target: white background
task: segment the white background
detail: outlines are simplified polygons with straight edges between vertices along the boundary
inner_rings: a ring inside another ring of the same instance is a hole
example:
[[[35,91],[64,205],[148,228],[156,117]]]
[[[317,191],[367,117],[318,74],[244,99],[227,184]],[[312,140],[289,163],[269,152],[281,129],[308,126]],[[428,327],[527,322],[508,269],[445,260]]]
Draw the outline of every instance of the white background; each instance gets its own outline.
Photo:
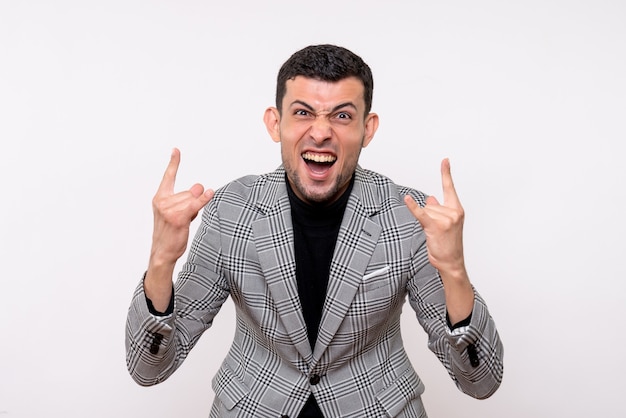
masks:
[[[425,345],[426,337],[407,307],[403,323],[406,346],[427,387],[424,397],[431,418],[480,417],[623,417],[625,363],[624,359],[626,194],[623,146],[626,139],[626,3],[619,1],[441,1],[317,0],[312,2],[163,0],[55,1],[1,1],[0,6],[0,260],[0,417],[207,417],[213,397],[210,382],[229,345],[235,323],[230,301],[182,367],[165,383],[148,389],[137,386],[126,373],[124,343],[125,316],[132,293],[146,267],[151,235],[151,200],[174,145],[183,151],[177,188],[187,188],[197,181],[212,189],[244,174],[268,172],[279,164],[279,147],[270,140],[261,121],[264,109],[274,103],[275,73],[292,52],[312,43],[335,43],[352,49],[369,63],[375,76],[374,110],[382,120],[377,136],[362,156],[361,163],[399,182],[440,196],[439,161],[450,156],[457,189],[466,210],[466,258],[472,280],[489,304],[505,345],[505,376],[501,388],[490,400],[478,401],[461,394]]]

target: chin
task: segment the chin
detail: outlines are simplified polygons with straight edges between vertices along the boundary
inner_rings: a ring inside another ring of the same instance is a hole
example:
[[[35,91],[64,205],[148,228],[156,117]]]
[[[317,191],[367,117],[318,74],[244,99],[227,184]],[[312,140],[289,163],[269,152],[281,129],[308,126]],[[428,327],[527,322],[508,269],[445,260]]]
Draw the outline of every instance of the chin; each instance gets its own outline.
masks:
[[[329,203],[333,201],[337,198],[337,192],[336,188],[328,188],[321,190],[318,188],[306,188],[303,194],[308,202],[320,204],[321,203]]]
[[[300,176],[299,173],[287,171],[287,176],[289,179],[292,186],[300,198],[309,203],[318,204],[329,203],[333,201],[337,198],[338,188],[338,183],[336,180],[328,182],[324,182],[324,185],[306,178],[306,175]]]

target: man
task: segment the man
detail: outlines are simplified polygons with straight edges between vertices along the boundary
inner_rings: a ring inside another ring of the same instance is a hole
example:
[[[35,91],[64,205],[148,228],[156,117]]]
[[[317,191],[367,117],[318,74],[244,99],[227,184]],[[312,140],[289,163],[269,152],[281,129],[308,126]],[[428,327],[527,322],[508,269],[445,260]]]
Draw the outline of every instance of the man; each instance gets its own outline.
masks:
[[[429,336],[429,348],[437,355],[461,391],[477,398],[487,398],[498,388],[502,377],[502,346],[494,324],[482,299],[473,289],[465,269],[462,242],[463,210],[455,192],[447,159],[442,162],[443,204],[421,192],[395,185],[391,180],[358,166],[359,151],[370,143],[378,127],[378,116],[370,112],[373,86],[370,69],[359,57],[344,48],[321,44],[295,52],[278,72],[276,107],[267,108],[263,118],[271,138],[281,144],[282,165],[274,172],[260,176],[248,176],[231,183],[214,193],[197,184],[187,191],[174,194],[174,183],[181,153],[175,149],[153,202],[155,224],[148,270],[135,293],[128,315],[126,340],[128,369],[138,384],[151,385],[163,381],[177,369],[230,295],[236,308],[236,330],[232,347],[212,383],[216,394],[210,417],[426,417],[420,395],[425,390],[403,347],[400,329],[400,313],[407,297],[420,323]],[[191,222],[205,205],[202,221],[175,285],[172,278],[175,264],[185,251]]]

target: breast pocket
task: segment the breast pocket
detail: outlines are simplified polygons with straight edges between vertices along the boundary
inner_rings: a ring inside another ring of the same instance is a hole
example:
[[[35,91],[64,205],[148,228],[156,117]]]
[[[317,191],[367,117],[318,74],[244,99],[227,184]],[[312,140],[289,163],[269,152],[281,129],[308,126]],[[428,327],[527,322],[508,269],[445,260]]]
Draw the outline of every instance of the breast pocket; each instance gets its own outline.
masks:
[[[406,294],[406,275],[402,269],[393,265],[385,264],[379,264],[369,268],[363,277],[361,285],[360,292],[366,300],[393,303],[404,298]]]
[[[362,287],[363,291],[366,292],[378,289],[388,287],[390,284],[391,277],[390,279],[389,274],[391,271],[391,267],[387,265],[382,267],[368,273],[363,276]]]
[[[366,271],[346,313],[346,325],[349,332],[359,338],[376,338],[377,334],[385,330],[384,326],[395,319],[400,314],[403,301],[406,295],[404,291],[400,290],[402,286],[402,274],[391,265],[380,263],[369,267]]]

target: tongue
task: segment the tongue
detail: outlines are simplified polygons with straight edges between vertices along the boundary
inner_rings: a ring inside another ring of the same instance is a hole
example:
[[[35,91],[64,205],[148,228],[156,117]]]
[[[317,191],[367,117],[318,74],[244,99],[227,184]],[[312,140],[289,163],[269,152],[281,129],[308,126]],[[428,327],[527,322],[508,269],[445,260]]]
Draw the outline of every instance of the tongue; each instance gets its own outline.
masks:
[[[319,163],[311,161],[310,160],[307,164],[311,171],[316,174],[323,174],[327,172],[330,168],[332,164],[324,163]]]

